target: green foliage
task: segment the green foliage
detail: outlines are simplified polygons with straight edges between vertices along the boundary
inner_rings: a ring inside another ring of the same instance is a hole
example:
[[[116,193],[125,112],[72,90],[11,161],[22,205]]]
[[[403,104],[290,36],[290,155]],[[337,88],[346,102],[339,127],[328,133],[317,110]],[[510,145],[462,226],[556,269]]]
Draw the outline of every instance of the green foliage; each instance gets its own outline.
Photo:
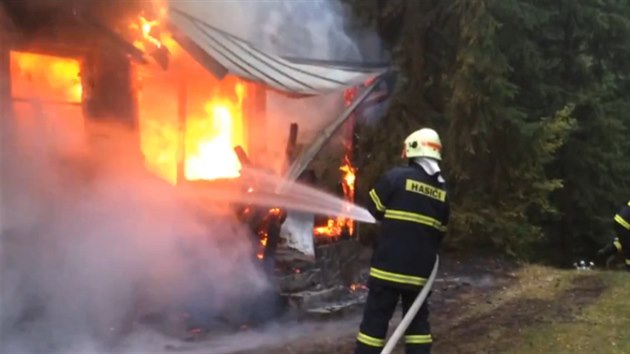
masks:
[[[392,105],[381,126],[374,129],[363,128],[359,150],[363,155],[359,193],[364,193],[375,179],[395,163],[405,135],[423,126],[434,127],[441,133],[445,148],[445,164],[454,211],[450,229],[450,245],[458,248],[491,247],[516,256],[526,256],[536,247],[554,247],[559,255],[592,250],[596,243],[604,242],[612,224],[611,216],[625,199],[629,199],[630,161],[623,160],[630,152],[629,125],[630,59],[630,3],[619,0],[550,1],[530,0],[395,0],[389,1],[345,0],[366,23],[375,26],[392,55],[401,77]]]

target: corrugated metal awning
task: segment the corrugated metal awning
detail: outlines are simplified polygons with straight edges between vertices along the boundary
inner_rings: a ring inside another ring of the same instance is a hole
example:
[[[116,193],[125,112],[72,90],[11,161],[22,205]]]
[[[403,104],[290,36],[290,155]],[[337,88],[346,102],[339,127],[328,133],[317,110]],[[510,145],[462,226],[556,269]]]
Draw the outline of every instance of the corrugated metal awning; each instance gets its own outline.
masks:
[[[292,94],[307,95],[318,95],[340,90],[361,83],[386,71],[386,67],[375,67],[369,68],[358,66],[339,65],[320,61],[313,61],[307,62],[287,59],[261,51],[244,40],[211,25],[200,18],[204,12],[204,1],[184,1],[170,0],[169,4],[170,8],[169,20],[171,25],[182,35],[193,42],[195,46],[211,58],[205,61],[207,67],[211,67],[216,74],[218,63],[221,68],[217,71],[223,71],[251,81],[262,83],[277,90]],[[191,54],[199,60],[199,51]],[[190,51],[190,45],[183,46]]]

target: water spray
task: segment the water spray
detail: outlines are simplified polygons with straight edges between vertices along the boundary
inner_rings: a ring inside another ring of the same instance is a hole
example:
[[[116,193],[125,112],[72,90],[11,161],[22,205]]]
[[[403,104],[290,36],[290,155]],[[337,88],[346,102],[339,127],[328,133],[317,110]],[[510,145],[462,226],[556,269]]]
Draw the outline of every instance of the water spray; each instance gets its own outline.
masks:
[[[391,354],[396,345],[409,326],[411,322],[415,317],[428,296],[429,293],[435,280],[439,264],[439,256],[437,256],[433,268],[433,269],[427,282],[397,327],[392,335],[387,342],[380,354]]]

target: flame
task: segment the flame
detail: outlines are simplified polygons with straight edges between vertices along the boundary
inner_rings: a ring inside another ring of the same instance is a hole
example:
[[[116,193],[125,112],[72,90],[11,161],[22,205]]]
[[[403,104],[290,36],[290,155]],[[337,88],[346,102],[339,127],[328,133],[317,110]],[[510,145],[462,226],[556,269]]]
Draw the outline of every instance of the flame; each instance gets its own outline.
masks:
[[[347,141],[344,144],[345,153],[339,170],[342,172],[341,181],[344,197],[345,200],[354,204],[355,194],[356,168],[352,165],[350,156],[352,149],[351,142]],[[334,238],[342,235],[346,230],[350,236],[354,234],[354,221],[350,219],[341,217],[329,218],[325,226],[315,227],[313,231],[315,236],[330,237]],[[344,101],[347,107],[352,103],[358,92],[356,88],[350,88],[344,91]]]
[[[12,96],[21,98],[36,97],[43,100],[58,101],[64,101],[72,103],[77,103],[82,101],[81,65],[78,60],[53,56],[24,52],[11,51],[10,55],[12,82]]]
[[[321,226],[314,228],[314,234],[317,236],[337,237],[343,234],[345,229],[351,236],[354,231],[354,220],[342,217],[338,217],[336,218],[328,218],[326,226]],[[354,202],[355,192],[356,169],[351,165],[349,157],[346,155],[344,158],[344,162],[339,169],[343,173],[341,179],[342,188],[344,193],[344,199],[349,202]]]
[[[264,250],[266,247],[268,239],[268,235],[266,232],[262,232],[260,236],[261,236],[260,241],[260,246],[261,246],[256,256],[257,256],[258,259],[262,260],[264,257]]]
[[[172,184],[177,184],[178,176],[190,181],[240,177],[241,164],[233,149],[237,146],[246,149],[243,125],[243,105],[247,92],[247,86],[232,76],[218,81],[183,50],[179,46],[159,24],[164,23],[165,10],[161,9],[159,17],[150,20],[142,14],[129,27],[134,30],[135,40],[134,45],[142,50],[166,47],[171,56],[170,60],[171,64],[167,72],[154,66],[138,67],[137,81],[139,96],[139,112],[141,145],[148,169]],[[182,95],[177,91],[180,83],[186,87],[186,93]],[[183,167],[183,176],[178,175],[179,166]]]
[[[132,31],[132,35],[134,36],[133,45],[137,48],[144,52],[153,49],[159,49],[165,46],[172,54],[174,50],[179,49],[174,39],[168,35],[163,35],[161,24],[166,22],[165,20],[168,12],[167,7],[163,4],[153,4],[158,6],[157,13],[156,18],[149,20],[145,14],[143,13],[135,19],[129,26]]]
[[[267,231],[263,228],[258,234],[258,235],[260,239],[260,245],[259,250],[256,255],[258,259],[262,260],[264,257],[264,251],[268,242],[268,235]],[[273,209],[269,209],[268,214],[270,216],[276,216],[280,215],[281,211],[279,208],[271,208]]]
[[[143,34],[143,38],[151,43],[155,46],[161,49],[162,45],[162,44],[158,38],[154,37],[151,33],[152,30],[154,26],[158,24],[158,20],[148,21],[145,17],[141,16],[140,18],[142,34]]]
[[[240,102],[234,103],[227,100],[209,102],[206,106],[206,116],[198,119],[194,118],[187,123],[187,130],[185,134],[187,155],[185,163],[185,175],[188,180],[209,180],[221,178],[234,178],[240,175],[241,164],[233,150],[234,146],[234,128],[233,123],[241,113],[237,107],[241,104],[243,98],[239,98]]]

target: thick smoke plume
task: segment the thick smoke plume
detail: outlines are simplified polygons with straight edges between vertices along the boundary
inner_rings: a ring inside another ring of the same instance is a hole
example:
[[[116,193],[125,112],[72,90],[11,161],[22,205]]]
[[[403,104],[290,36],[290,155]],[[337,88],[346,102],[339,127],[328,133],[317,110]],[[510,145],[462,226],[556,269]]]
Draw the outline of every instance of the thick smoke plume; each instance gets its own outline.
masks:
[[[39,125],[21,128],[18,133],[3,129],[3,169],[8,169],[3,178],[2,225],[1,343],[0,351],[8,353],[24,352],[29,353],[104,350],[100,345],[107,345],[109,340],[129,332],[137,317],[154,312],[179,313],[194,312],[205,319],[220,317],[237,304],[242,305],[264,293],[270,287],[254,262],[253,251],[245,230],[232,220],[231,215],[220,212],[200,215],[172,187],[145,173],[136,157],[134,141],[123,129],[108,125],[91,127],[97,134],[91,137],[90,147],[68,149],[63,140]],[[38,120],[60,119],[41,114]],[[14,144],[6,145],[8,133]],[[94,348],[84,348],[87,342]]]

